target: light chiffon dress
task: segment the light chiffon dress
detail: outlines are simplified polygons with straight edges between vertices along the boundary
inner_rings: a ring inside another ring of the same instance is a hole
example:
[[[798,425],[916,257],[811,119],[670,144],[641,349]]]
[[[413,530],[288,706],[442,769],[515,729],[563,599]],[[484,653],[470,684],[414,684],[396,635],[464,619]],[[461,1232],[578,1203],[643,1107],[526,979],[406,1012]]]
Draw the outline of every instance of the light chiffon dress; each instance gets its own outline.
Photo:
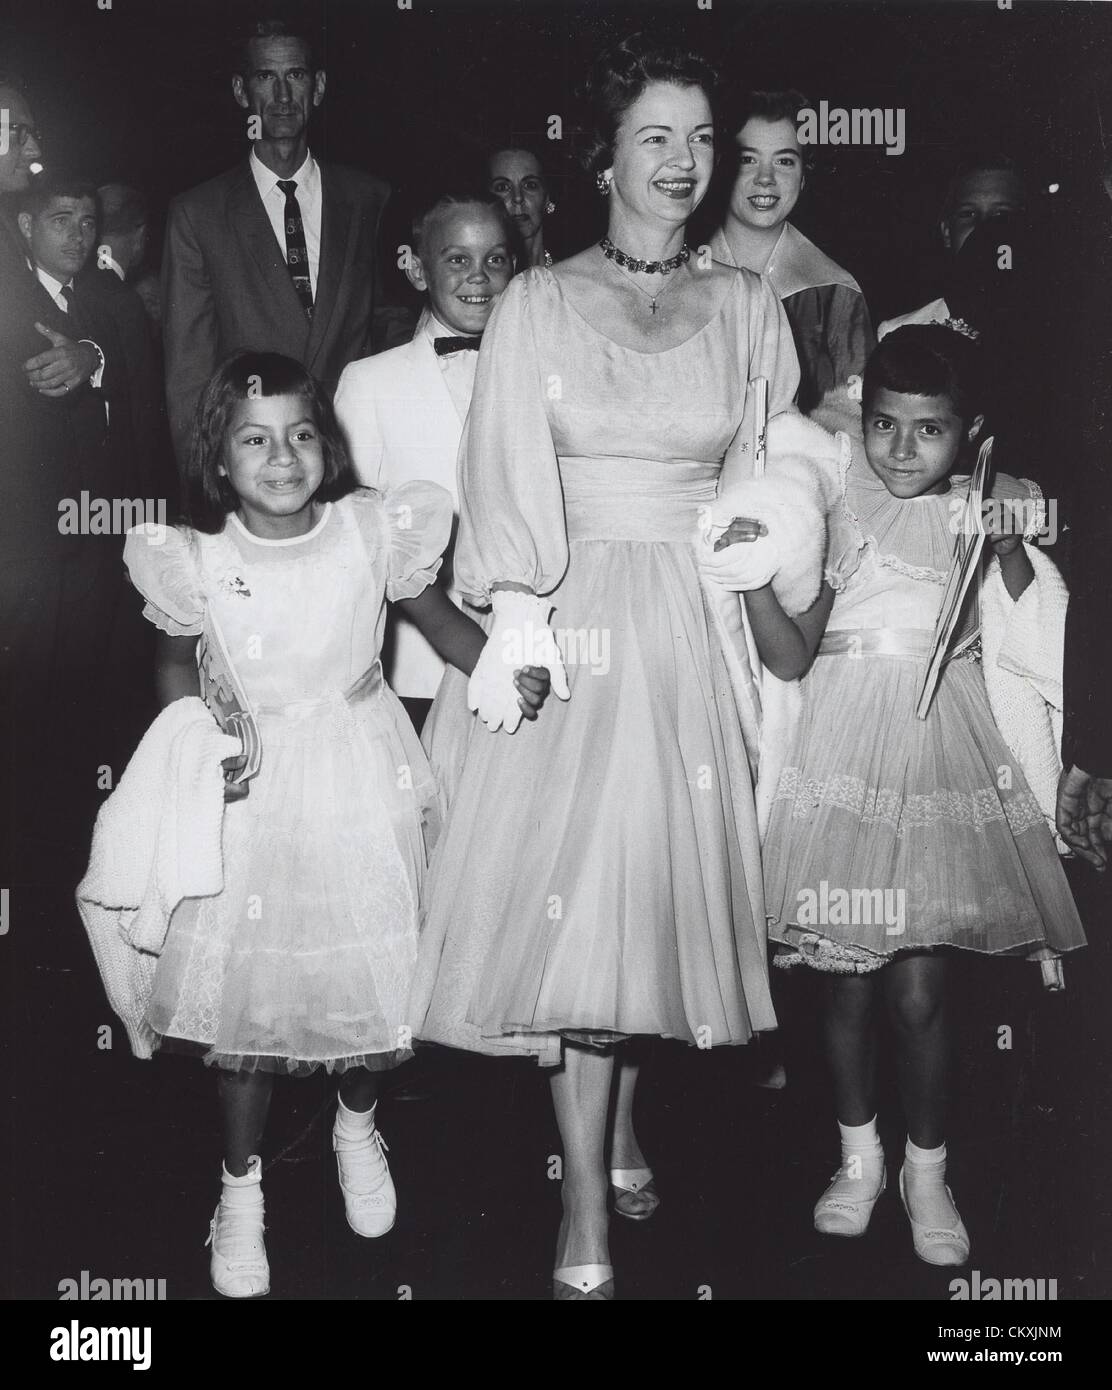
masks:
[[[233,514],[217,536],[169,527],[160,544],[129,534],[124,557],[151,621],[170,635],[210,636],[217,627],[258,721],[263,761],[246,798],[225,805],[223,834],[224,890],[215,897],[185,900],[174,910],[154,980],[147,1020],[162,1037],[201,1046],[210,1065],[305,1074],[319,1067],[388,1069],[411,1053],[406,1007],[416,957],[419,896],[439,804],[427,761],[398,699],[383,681],[380,659],[387,599],[415,597],[434,580],[452,528],[453,506],[449,493],[433,484],[410,482],[384,495],[363,490],[326,506],[310,533],[285,541],[252,536]]]
[[[430,869],[411,1019],[416,1037],[480,1051],[533,1053],[544,1064],[559,1062],[562,1036],[597,1043],[628,1035],[658,1035],[706,1047],[740,1043],[775,1025],[767,977],[765,918],[752,784],[739,713],[714,623],[697,571],[693,541],[730,447],[748,447],[747,382],[768,377],[771,414],[790,408],[799,376],[790,330],[773,290],[757,276],[739,270],[711,321],[680,345],[654,353],[630,349],[606,338],[571,304],[556,273],[537,267],[512,280],[493,313],[480,353],[474,398],[460,456],[461,515],[454,570],[461,591],[482,605],[498,581],[514,582],[547,597],[569,675],[570,700],[550,697],[535,723],[524,722],[513,736],[488,731],[466,709],[462,681],[446,677],[425,732],[433,766],[454,765],[449,817]]]

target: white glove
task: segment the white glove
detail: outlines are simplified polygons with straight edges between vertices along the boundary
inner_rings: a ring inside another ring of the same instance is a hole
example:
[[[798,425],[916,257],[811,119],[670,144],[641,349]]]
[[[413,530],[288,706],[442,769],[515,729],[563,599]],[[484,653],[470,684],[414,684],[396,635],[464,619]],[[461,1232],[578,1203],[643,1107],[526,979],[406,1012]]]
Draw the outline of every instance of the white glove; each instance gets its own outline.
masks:
[[[713,547],[715,542],[726,530],[729,523],[720,524],[710,520],[703,523],[699,540],[696,544],[696,555],[699,573],[731,591],[748,591],[768,585],[783,567],[780,550],[771,533],[752,541],[741,541],[730,544],[716,552]]]
[[[508,734],[516,730],[523,716],[513,673],[525,666],[545,667],[549,672],[552,692],[565,701],[570,695],[563,659],[547,619],[553,606],[547,599],[518,591],[496,590],[492,597],[494,621],[486,642],[469,680],[468,705],[493,732],[503,727]]]

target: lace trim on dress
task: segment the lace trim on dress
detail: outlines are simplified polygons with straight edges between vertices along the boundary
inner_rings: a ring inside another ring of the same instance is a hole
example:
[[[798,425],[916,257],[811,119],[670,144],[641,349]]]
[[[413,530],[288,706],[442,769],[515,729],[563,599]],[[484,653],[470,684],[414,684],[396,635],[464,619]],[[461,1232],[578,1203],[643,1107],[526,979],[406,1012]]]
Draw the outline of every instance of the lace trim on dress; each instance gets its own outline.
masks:
[[[877,564],[910,579],[938,585],[945,586],[948,577],[946,572],[940,571],[932,567],[916,566],[904,561],[896,555],[875,551]],[[865,540],[866,545],[875,544],[875,539],[870,537]]]
[[[802,768],[790,767],[782,771],[775,800],[791,802],[793,819],[806,819],[819,809],[831,808],[848,812],[865,825],[888,824],[899,837],[911,831],[942,823],[965,825],[979,832],[992,823],[1006,822],[1013,836],[1045,824],[1045,818],[1033,794],[1022,788],[1005,802],[995,787],[979,788],[967,793],[944,789],[908,796],[895,788],[871,786],[864,779],[847,774],[830,777],[824,781],[805,777]]]

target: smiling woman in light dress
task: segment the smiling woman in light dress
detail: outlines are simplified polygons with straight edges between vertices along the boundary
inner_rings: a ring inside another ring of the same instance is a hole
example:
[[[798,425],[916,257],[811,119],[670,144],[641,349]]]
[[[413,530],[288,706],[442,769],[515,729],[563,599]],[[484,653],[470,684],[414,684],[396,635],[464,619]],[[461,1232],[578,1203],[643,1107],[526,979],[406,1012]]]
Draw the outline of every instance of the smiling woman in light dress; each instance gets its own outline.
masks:
[[[489,653],[524,625],[568,632],[606,635],[609,662],[574,662],[565,639],[570,695],[513,736],[474,727],[431,875],[411,1017],[416,1037],[495,1054],[527,1053],[552,1066],[552,1094],[564,1148],[563,1216],[556,1247],[554,1297],[609,1299],[614,1287],[608,1244],[608,1166],[621,1213],[649,1215],[656,1201],[641,1190],[647,1165],[631,1123],[635,1067],[615,1065],[625,1039],[648,1034],[708,1045],[738,1044],[775,1025],[768,987],[758,836],[741,720],[691,545],[732,443],[743,436],[748,380],[768,377],[771,413],[789,409],[799,378],[790,330],[772,288],[756,275],[687,255],[684,225],[707,191],[713,165],[712,73],[700,59],[633,39],[603,56],[590,84],[597,136],[591,170],[610,210],[606,239],[553,268],[528,269],[508,286],[485,333],[460,464],[461,514],[455,573],[462,592],[494,607]],[[444,686],[430,722],[430,744],[469,714]]]

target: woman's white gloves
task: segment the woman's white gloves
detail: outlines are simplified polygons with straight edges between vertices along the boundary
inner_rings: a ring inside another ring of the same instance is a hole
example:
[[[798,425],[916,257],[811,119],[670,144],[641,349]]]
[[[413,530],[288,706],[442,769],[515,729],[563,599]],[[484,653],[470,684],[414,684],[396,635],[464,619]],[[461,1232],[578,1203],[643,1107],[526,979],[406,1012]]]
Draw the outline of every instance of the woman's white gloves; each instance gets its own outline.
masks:
[[[492,597],[494,621],[486,642],[469,680],[468,705],[493,732],[503,727],[507,733],[513,733],[521,722],[522,712],[513,673],[525,666],[545,667],[549,672],[552,693],[566,701],[570,694],[564,662],[548,619],[553,606],[550,601],[532,594],[507,590],[496,590]]]

